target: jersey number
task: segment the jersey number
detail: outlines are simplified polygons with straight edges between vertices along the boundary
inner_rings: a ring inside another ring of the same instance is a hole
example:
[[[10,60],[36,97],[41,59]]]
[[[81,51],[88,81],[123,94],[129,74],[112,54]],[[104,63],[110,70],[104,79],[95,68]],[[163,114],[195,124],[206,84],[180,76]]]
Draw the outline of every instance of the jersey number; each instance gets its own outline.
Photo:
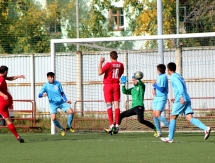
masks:
[[[113,69],[112,74],[112,78],[117,78],[118,80],[119,76],[118,78],[119,74],[119,69],[117,68],[115,69]]]

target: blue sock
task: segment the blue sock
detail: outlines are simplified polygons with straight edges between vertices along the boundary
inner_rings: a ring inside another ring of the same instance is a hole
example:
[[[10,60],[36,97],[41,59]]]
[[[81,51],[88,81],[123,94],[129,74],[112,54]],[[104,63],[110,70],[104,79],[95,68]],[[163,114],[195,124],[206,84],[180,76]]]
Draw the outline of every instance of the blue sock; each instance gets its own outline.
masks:
[[[165,117],[161,116],[159,116],[158,119],[159,121],[163,122],[165,126],[169,128],[169,123]]]
[[[206,126],[198,119],[194,118],[193,117],[190,121],[191,124],[195,125],[195,126],[200,128],[201,129],[205,131],[206,130]]]
[[[154,123],[155,126],[157,131],[160,132],[161,132],[160,125],[160,124],[159,120],[155,117],[153,117]]]
[[[169,128],[169,139],[172,140],[173,140],[176,126],[176,120],[175,119],[171,119],[170,121]]]
[[[73,114],[68,114],[67,127],[70,128],[71,128],[72,123],[73,119]]]
[[[55,125],[56,126],[61,130],[65,129],[60,125],[60,124],[58,120],[54,120],[53,122]]]

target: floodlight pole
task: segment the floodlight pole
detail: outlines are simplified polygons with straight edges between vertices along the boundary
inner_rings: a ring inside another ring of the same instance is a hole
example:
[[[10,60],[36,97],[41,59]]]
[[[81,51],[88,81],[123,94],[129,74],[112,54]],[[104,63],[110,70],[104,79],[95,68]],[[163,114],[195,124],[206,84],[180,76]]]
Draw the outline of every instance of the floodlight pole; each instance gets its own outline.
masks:
[[[158,35],[163,35],[163,24],[162,9],[162,0],[157,0],[157,17],[158,31]],[[163,43],[163,39],[161,39],[157,41],[158,45],[158,53],[160,57],[160,63],[163,64],[164,64],[164,50]],[[164,113],[163,111],[161,115],[164,116],[165,116]],[[161,123],[160,125],[162,125]]]
[[[82,70],[83,65],[82,58],[82,51],[81,53],[79,43],[77,43],[76,56],[76,100],[78,101],[82,101],[83,99],[83,92],[82,75],[83,75]],[[76,0],[76,32],[77,38],[78,40],[80,36],[79,23],[79,0]],[[75,111],[81,111],[83,116],[83,107],[82,102],[78,102],[80,103],[77,103],[76,108],[77,110]]]
[[[158,31],[158,35],[163,35],[163,25],[162,10],[162,0],[157,0],[157,17]],[[158,45],[158,54],[160,55],[161,59],[161,64],[165,63],[164,62],[164,55],[163,44],[163,40],[159,40],[157,41]]]
[[[76,37],[79,38],[80,37],[79,34],[80,36],[79,25],[79,0],[76,0]],[[77,44],[77,51],[81,50],[79,48],[79,44]]]
[[[55,44],[52,40],[50,43],[51,49],[51,71],[55,73],[55,55],[56,57],[55,48]],[[53,136],[56,132],[55,126],[51,118],[51,133]]]
[[[179,0],[176,0],[176,34],[179,34]],[[177,39],[176,41],[177,49],[179,45],[179,39]]]

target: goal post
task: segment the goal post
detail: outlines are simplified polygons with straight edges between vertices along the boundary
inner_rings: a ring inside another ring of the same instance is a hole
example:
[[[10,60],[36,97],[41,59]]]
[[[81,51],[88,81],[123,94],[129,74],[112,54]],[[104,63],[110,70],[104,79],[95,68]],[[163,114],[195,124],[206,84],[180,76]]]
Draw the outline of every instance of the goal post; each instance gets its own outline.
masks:
[[[211,32],[209,33],[176,34],[168,35],[157,35],[145,36],[123,37],[93,38],[65,39],[52,39],[50,43],[51,51],[51,71],[55,72],[57,80],[61,82],[65,93],[73,102],[72,108],[81,113],[84,111],[95,112],[95,115],[87,115],[84,117],[79,116],[79,118],[84,118],[89,120],[85,123],[90,125],[91,121],[88,119],[91,117],[101,119],[106,117],[105,112],[106,108],[103,102],[95,102],[103,100],[102,83],[102,77],[97,76],[97,70],[99,58],[104,56],[107,62],[109,59],[109,52],[112,50],[117,50],[119,57],[119,61],[124,63],[125,67],[125,73],[129,79],[134,72],[139,70],[144,72],[144,81],[146,85],[145,100],[147,110],[152,110],[151,81],[157,79],[156,65],[160,63],[162,56],[165,64],[171,61],[176,62],[178,66],[181,66],[180,71],[185,76],[185,80],[189,82],[188,85],[191,91],[191,97],[205,99],[203,98],[208,98],[206,101],[207,105],[205,108],[210,112],[214,107],[215,103],[211,100],[215,97],[214,93],[210,92],[211,88],[210,87],[214,88],[215,86],[214,76],[212,71],[215,67],[215,43],[213,43],[213,39],[215,39],[215,32]],[[120,106],[122,111],[129,108],[125,106],[130,106],[131,98],[127,96],[122,96]],[[164,55],[159,56],[157,52],[157,40],[164,40]],[[194,98],[194,107],[204,109],[204,101],[198,102]],[[178,49],[175,42],[179,39],[184,43],[183,50]],[[200,91],[195,94],[194,88],[205,89],[209,92],[204,91],[202,95]],[[55,126],[51,121],[51,134],[55,134]],[[79,44],[81,52],[76,53],[75,44]],[[122,125],[130,129],[133,122],[134,121]],[[106,127],[99,121],[100,126],[96,122],[94,125],[99,127]],[[202,69],[209,68],[209,72],[205,73]],[[169,98],[173,97],[171,91],[169,94]],[[201,73],[195,73],[196,69]],[[132,87],[131,82],[127,86]],[[205,40],[205,44],[200,42]],[[180,56],[184,59],[180,61]],[[150,112],[146,115],[150,117]],[[59,45],[64,48],[58,48]],[[183,55],[179,53],[183,51]],[[83,126],[79,128],[84,128]]]

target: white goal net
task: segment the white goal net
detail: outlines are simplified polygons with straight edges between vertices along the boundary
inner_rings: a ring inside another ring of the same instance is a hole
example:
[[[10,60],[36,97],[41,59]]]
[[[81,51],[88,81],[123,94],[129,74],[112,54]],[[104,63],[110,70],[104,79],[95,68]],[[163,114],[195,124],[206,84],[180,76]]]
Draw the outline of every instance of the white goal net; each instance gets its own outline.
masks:
[[[165,65],[171,62],[176,62],[177,66],[177,70],[186,79],[189,94],[193,98],[192,105],[196,112],[195,116],[201,117],[203,121],[209,125],[212,125],[215,114],[215,76],[214,72],[215,68],[215,33],[203,33],[199,34],[188,34],[174,35],[131,37],[101,38],[75,39],[55,39],[51,40],[51,55],[52,71],[56,73],[56,79],[62,83],[64,91],[68,98],[73,102],[72,106],[76,113],[73,126],[78,130],[100,130],[108,125],[106,113],[106,106],[103,100],[103,86],[102,84],[103,76],[98,76],[98,64],[101,57],[105,57],[106,61],[109,61],[109,52],[115,49],[118,53],[118,60],[124,63],[125,69],[125,74],[129,80],[135,71],[141,71],[145,74],[143,80],[146,86],[145,99],[145,118],[152,121],[151,113],[153,97],[151,93],[152,86],[151,82],[157,79],[157,74],[156,67],[163,60]],[[135,116],[125,119],[121,126],[122,130],[136,131],[137,130],[149,130],[138,123]],[[131,102],[131,98],[122,94],[120,106],[121,111],[129,109]],[[180,129],[196,130],[188,124],[183,118],[179,119],[177,124]],[[157,41],[162,39],[164,43],[164,55],[158,54]],[[169,118],[171,107],[171,103],[167,103],[166,107],[165,116]],[[171,89],[169,93],[169,98],[173,97]],[[77,52],[76,47],[78,43],[80,50]],[[132,87],[130,82],[127,87]],[[177,39],[180,45],[176,45]],[[54,133],[53,127],[51,132]]]

